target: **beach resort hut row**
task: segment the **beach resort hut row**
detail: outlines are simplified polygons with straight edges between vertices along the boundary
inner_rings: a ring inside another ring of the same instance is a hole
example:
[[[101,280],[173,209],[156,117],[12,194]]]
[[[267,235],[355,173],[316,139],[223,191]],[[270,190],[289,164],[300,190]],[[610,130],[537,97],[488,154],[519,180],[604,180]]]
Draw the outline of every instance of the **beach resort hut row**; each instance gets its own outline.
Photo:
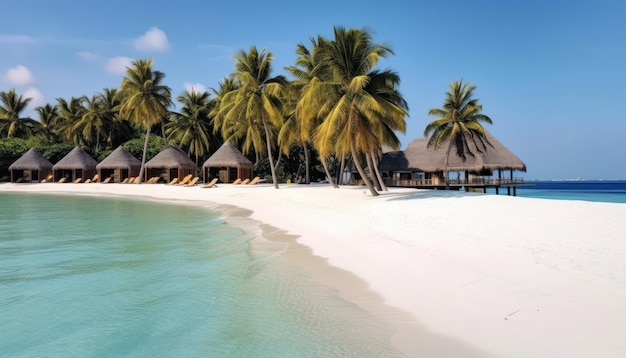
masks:
[[[39,182],[44,180],[58,182],[71,182],[92,180],[97,177],[101,182],[121,183],[139,176],[141,162],[121,146],[115,149],[112,153],[99,163],[80,147],[77,146],[57,163],[53,165],[38,151],[34,148],[29,150],[9,167],[11,182]],[[224,183],[231,183],[237,180],[251,179],[253,164],[233,145],[227,141],[205,162],[202,168],[204,181],[208,182],[215,178]],[[181,180],[189,176],[196,176],[198,169],[195,163],[179,148],[175,146],[168,146],[145,164],[143,181],[155,178],[154,182],[170,182],[177,178]]]
[[[448,172],[456,173],[449,182],[452,186],[469,188],[473,186],[480,189],[488,187],[513,186],[523,184],[523,179],[513,177],[515,171],[526,171],[526,165],[514,154],[490,133],[485,131],[486,139],[491,145],[487,144],[485,148],[478,148],[471,142],[470,149],[474,155],[466,155],[465,160],[457,155],[454,150],[450,154],[447,167]],[[413,139],[404,151],[394,151],[383,154],[379,167],[387,185],[394,186],[430,188],[438,188],[445,185],[446,160],[448,145],[444,144],[436,148],[427,146],[428,138]],[[497,178],[493,177],[497,170]]]

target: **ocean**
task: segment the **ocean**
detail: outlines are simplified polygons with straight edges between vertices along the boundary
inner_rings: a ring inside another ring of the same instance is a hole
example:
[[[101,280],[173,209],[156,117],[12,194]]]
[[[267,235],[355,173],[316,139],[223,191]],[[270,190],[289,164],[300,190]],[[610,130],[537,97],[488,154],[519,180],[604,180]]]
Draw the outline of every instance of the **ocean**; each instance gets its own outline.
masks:
[[[586,180],[573,180],[569,181],[526,181],[527,186],[517,187],[517,196],[522,197],[564,200],[579,200],[597,202],[626,203],[626,180],[617,180],[613,181],[607,180],[600,181]],[[500,195],[506,195],[506,189],[500,188]],[[495,189],[489,189],[488,193],[495,193]]]
[[[251,235],[238,228],[227,225],[217,213],[200,208],[124,198],[5,193],[0,196],[0,357],[344,357],[401,356],[382,332],[384,325],[362,309],[340,298],[336,291],[311,280],[303,269],[270,250],[252,254],[250,248]]]

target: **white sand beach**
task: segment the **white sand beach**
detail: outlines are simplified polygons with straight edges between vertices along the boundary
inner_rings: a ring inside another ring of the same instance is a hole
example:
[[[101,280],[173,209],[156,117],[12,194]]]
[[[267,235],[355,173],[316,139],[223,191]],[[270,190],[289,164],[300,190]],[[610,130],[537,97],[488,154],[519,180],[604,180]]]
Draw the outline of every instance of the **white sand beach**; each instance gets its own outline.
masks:
[[[410,357],[625,357],[626,351],[626,204],[562,201],[452,192],[403,189],[392,189],[378,197],[371,197],[364,187],[344,187],[336,189],[326,185],[282,185],[278,191],[269,184],[250,186],[222,184],[216,188],[186,187],[155,184],[20,184],[2,183],[0,192],[35,192],[135,196],[184,202],[221,209],[228,205],[250,210],[250,218],[265,224],[265,232],[276,239],[295,242],[286,256],[310,270],[312,277],[335,287],[340,295],[389,322],[395,330],[391,341]],[[321,259],[304,258],[308,249]],[[337,270],[323,269],[324,260]],[[336,278],[338,272],[344,272],[346,277]]]

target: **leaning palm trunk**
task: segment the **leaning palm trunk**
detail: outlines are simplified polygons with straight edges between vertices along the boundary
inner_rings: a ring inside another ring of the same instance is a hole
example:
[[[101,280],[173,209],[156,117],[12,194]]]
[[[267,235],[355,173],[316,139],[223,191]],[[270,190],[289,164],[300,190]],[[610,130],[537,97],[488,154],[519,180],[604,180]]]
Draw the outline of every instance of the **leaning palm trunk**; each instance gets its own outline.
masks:
[[[142,163],[140,168],[140,172],[139,172],[137,184],[141,184],[144,173],[145,167],[146,157],[148,144],[150,131],[150,128],[148,128],[146,133],[146,137],[144,142],[144,146],[142,158]]]
[[[310,168],[309,170],[310,165],[309,152],[308,146],[306,141],[304,141],[303,144],[304,153],[305,157],[305,183],[308,184],[310,183]]]
[[[266,123],[266,119],[264,117],[263,119],[263,125],[265,133],[268,156],[274,187],[275,189],[279,189],[278,183],[277,179],[272,155],[271,146],[270,135],[269,130]]]
[[[338,179],[338,183],[339,185],[343,185],[344,183],[344,175],[345,171],[346,157],[345,153],[342,153],[341,158],[340,171],[340,175]]]
[[[327,164],[325,159],[320,157],[321,162],[323,166],[327,179],[332,185],[335,188],[339,188],[339,187],[333,179],[329,172]]]
[[[376,174],[374,174],[374,167],[372,158],[369,154],[365,154],[368,171],[369,174],[373,184],[377,191],[382,191],[382,188]]]
[[[378,158],[379,157],[375,155],[373,149],[371,152],[371,156],[373,163],[374,172],[382,190],[384,191],[388,191],[388,188],[387,188],[381,175],[377,164],[378,160],[374,160],[374,158]]]
[[[379,194],[375,189],[370,181],[367,177],[361,165],[358,160],[356,151],[354,147],[354,143],[351,146],[351,152],[353,159],[353,161],[358,171],[361,176],[363,181],[369,190],[373,197],[374,196],[378,196]]]

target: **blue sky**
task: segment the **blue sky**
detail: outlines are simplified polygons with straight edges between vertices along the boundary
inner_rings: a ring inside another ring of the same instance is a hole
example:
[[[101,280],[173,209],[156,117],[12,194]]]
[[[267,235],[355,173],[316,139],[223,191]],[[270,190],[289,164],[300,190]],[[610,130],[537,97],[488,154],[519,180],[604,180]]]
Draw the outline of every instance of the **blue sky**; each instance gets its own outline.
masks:
[[[488,129],[528,165],[528,173],[519,175],[531,179],[626,179],[626,162],[623,145],[626,141],[626,116],[622,107],[626,96],[626,1],[496,1],[335,1],[319,0],[314,2],[272,1],[106,1],[93,2],[20,0],[4,7],[0,30],[0,90],[6,91],[12,88],[33,99],[34,104],[56,103],[56,98],[95,94],[106,87],[119,87],[125,66],[131,59],[154,58],[155,68],[167,74],[165,82],[177,97],[191,84],[199,88],[218,88],[218,81],[233,71],[233,53],[254,45],[274,53],[274,74],[286,74],[284,67],[295,63],[295,45],[319,34],[331,38],[334,26],[368,28],[376,42],[389,44],[396,54],[380,63],[380,68],[390,68],[399,73],[402,81],[400,89],[410,106],[406,135],[400,135],[404,148],[412,139],[423,136],[425,125],[433,119],[427,115],[428,108],[441,107],[450,81],[463,79],[477,86],[476,94],[494,123]]]

